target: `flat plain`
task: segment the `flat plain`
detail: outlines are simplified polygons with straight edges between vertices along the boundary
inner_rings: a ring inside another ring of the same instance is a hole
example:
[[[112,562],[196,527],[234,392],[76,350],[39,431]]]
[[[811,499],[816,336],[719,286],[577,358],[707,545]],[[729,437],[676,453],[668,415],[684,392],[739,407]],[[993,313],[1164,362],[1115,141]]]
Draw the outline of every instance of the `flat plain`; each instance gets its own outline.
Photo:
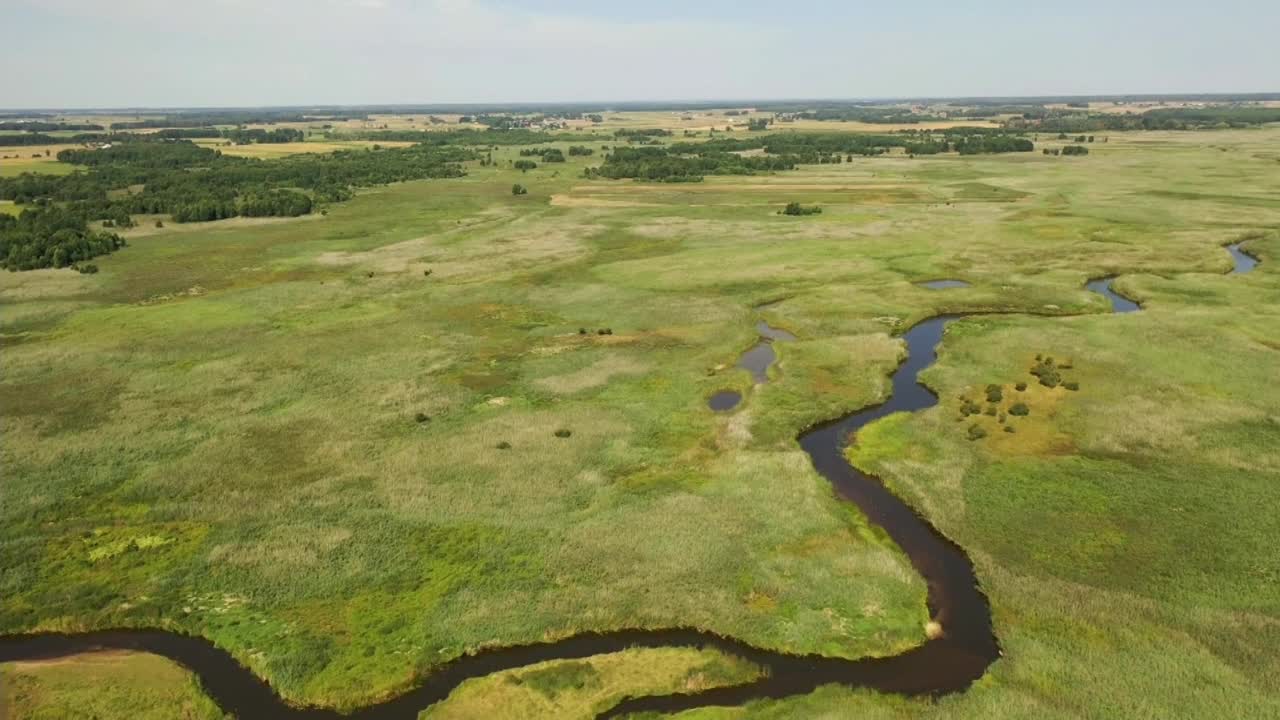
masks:
[[[850,458],[885,481],[973,557],[1005,654],[970,691],[932,703],[828,687],[804,697],[687,713],[691,717],[1269,717],[1279,714],[1280,536],[1280,275],[1280,128],[1106,134],[1083,159],[1041,155],[876,157],[773,174],[672,185],[583,179],[593,156],[516,171],[517,148],[498,148],[493,166],[469,162],[466,178],[409,182],[363,191],[311,218],[136,228],[94,276],[59,269],[0,274],[4,425],[0,632],[156,625],[210,637],[296,702],[352,708],[403,690],[434,665],[478,648],[553,639],[581,630],[698,626],[767,648],[852,657],[893,654],[925,641],[925,586],[893,544],[832,494],[794,442],[801,429],[883,399],[904,349],[896,334],[923,318],[946,312],[999,312],[954,324],[926,381],[943,399],[932,411],[888,417],[860,434]],[[591,716],[624,696],[747,679],[739,660],[672,650],[549,663],[531,684],[499,676],[471,681],[428,717],[476,716],[503,702],[551,717]],[[1030,413],[971,441],[958,408],[992,383],[1025,396]],[[763,319],[794,334],[763,386],[733,365]],[[1145,309],[1117,317],[1083,283],[1107,274]],[[10,664],[0,671],[30,699],[67,680]],[[1057,358],[1077,390],[1041,388],[1029,373],[1039,355]],[[1224,243],[1240,241],[1264,262],[1249,275],[1232,275]],[[745,393],[736,412],[710,413],[705,398],[723,388]],[[821,205],[822,215],[795,218],[777,214],[788,201]],[[963,278],[971,287],[934,291],[917,282]],[[153,706],[203,704],[163,692]]]

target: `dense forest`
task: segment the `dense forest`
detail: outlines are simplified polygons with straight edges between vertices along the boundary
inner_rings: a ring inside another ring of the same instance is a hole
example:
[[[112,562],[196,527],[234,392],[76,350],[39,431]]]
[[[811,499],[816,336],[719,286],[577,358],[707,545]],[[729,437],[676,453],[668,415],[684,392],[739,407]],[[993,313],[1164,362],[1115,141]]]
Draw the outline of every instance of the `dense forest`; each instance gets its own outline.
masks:
[[[446,131],[395,130],[346,132],[332,137],[339,139],[397,142],[412,142],[435,146],[507,146],[540,144],[559,141],[579,142],[599,140],[597,136],[584,133],[553,133],[529,129],[481,130],[464,128]]]
[[[953,128],[930,132],[904,132],[889,134],[819,133],[779,133],[763,137],[727,138],[710,140],[703,143],[676,143],[670,146],[672,152],[678,154],[696,153],[706,151],[733,152],[761,149],[771,155],[790,155],[802,164],[835,163],[854,155],[865,156],[881,155],[898,146],[910,154],[934,154],[953,150],[965,154],[1018,152],[1034,150],[1031,140],[992,128]]]
[[[137,137],[167,139],[207,139],[226,138],[237,144],[298,142],[305,139],[304,131],[287,128],[271,129],[220,129],[213,127],[194,127],[190,128],[167,128],[151,133],[82,133],[71,136],[52,136],[41,133],[0,134],[0,146],[24,146],[66,144],[108,143]]]
[[[188,128],[227,125],[235,126],[292,122],[308,122],[335,119],[349,119],[368,120],[370,110],[355,108],[317,110],[313,113],[287,109],[277,110],[217,110],[174,113],[159,117],[141,118],[137,120],[112,123],[111,128],[117,130],[171,128]]]
[[[946,120],[945,117],[913,112],[909,109],[888,107],[844,107],[840,108],[827,108],[789,113],[779,118],[788,120],[801,119],[824,121],[851,121],[876,124],[913,124],[923,122]]]
[[[0,267],[12,271],[51,267],[58,268],[73,266],[97,256],[112,252],[126,243],[116,234],[88,230],[83,217],[73,212],[69,213],[46,209],[25,210],[18,218],[0,213]],[[92,271],[85,267],[81,271]]]
[[[4,243],[5,267],[26,269],[70,264],[116,248],[86,227],[90,221],[101,220],[115,226],[130,226],[132,214],[170,214],[176,222],[208,221],[237,216],[295,216],[310,213],[316,202],[337,201],[351,198],[352,188],[415,179],[463,176],[461,161],[477,158],[473,151],[456,147],[442,148],[423,145],[397,149],[344,151],[326,155],[302,154],[271,160],[234,157],[181,140],[167,140],[140,136],[114,142],[109,148],[62,150],[57,160],[87,167],[87,171],[60,176],[27,173],[11,178],[0,178],[0,198],[27,206],[17,220],[0,228],[0,242]],[[141,187],[136,192],[122,193],[110,191]]]
[[[51,136],[40,133],[22,133],[20,134],[0,134],[0,147],[15,147],[45,145],[73,142],[77,141],[72,138],[63,138]]]
[[[1008,135],[978,134],[960,136],[951,144],[955,151],[962,155],[988,154],[1014,152],[1030,152],[1034,150],[1034,145],[1032,141],[1026,138]]]
[[[794,169],[799,162],[796,156],[745,156],[713,149],[703,149],[695,153],[678,152],[671,148],[649,146],[636,148],[618,147],[608,154],[600,167],[587,169],[584,174],[590,178],[601,177],[613,179],[631,178],[643,180],[667,182],[698,182],[708,175],[745,175]]]
[[[268,130],[260,129],[235,129],[222,131],[222,136],[229,139],[236,144],[248,144],[261,143],[274,144],[296,142],[302,142],[306,137],[302,130],[286,128]]]
[[[26,121],[6,121],[0,122],[0,131],[48,132],[57,131],[101,131],[105,129],[102,125],[90,123],[71,123],[53,122],[45,120],[28,120]]]
[[[647,128],[643,129],[620,129],[614,132],[614,136],[619,139],[625,139],[629,141],[640,141],[652,138],[672,136],[671,131],[659,128]]]
[[[1036,131],[1077,133],[1110,130],[1188,130],[1222,128],[1241,128],[1280,121],[1280,108],[1256,106],[1226,105],[1220,106],[1174,108],[1156,108],[1139,114],[1095,113],[1066,110],[1047,111],[1039,115],[1028,113],[1005,123],[1010,128]]]

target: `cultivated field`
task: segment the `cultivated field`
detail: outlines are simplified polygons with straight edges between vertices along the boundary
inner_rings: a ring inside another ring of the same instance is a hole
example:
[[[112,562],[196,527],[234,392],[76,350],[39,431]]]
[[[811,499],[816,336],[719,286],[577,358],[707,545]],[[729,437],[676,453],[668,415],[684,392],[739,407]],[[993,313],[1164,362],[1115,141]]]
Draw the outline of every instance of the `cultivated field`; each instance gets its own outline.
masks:
[[[57,162],[57,155],[61,150],[81,147],[73,144],[56,144],[54,145],[22,146],[0,146],[0,177],[14,177],[25,172],[55,174],[69,174],[75,170],[75,166]]]
[[[1280,342],[1280,128],[1203,132],[1105,133],[1083,158],[1031,154],[868,158],[781,173],[666,184],[583,179],[600,155],[515,171],[518,148],[503,147],[461,179],[416,181],[367,190],[310,218],[140,228],[90,276],[63,269],[0,274],[4,496],[0,509],[0,632],[130,626],[178,628],[213,639],[295,701],[350,708],[399,692],[434,665],[482,647],[549,640],[582,630],[695,626],[779,650],[854,657],[893,654],[925,641],[925,586],[896,547],[831,492],[793,440],[811,424],[881,400],[903,350],[897,332],[939,312],[1005,312],[953,325],[926,380],[943,399],[937,408],[870,425],[851,453],[968,552],[991,603],[1004,656],[972,690],[932,703],[827,687],[809,696],[687,713],[687,717],[1272,717],[1280,713],[1280,550]],[[522,717],[588,717],[628,695],[685,691],[746,680],[753,668],[707,651],[653,650],[550,663],[471,681],[426,716],[463,717],[514,707]],[[959,397],[1029,381],[1019,431],[968,440]],[[763,386],[733,365],[762,318],[795,334]],[[0,667],[30,707],[74,684],[97,687],[97,673],[50,675],[21,664]],[[1083,283],[1109,274],[1145,310],[1118,317]],[[1040,388],[1028,372],[1041,354],[1069,361],[1074,390]],[[185,675],[166,667],[172,690],[147,706],[206,712]],[[1241,239],[1264,264],[1235,276],[1223,244]],[[735,413],[710,413],[705,398],[726,387],[746,393]],[[822,206],[820,216],[779,216],[789,201]],[[915,284],[947,277],[972,287],[935,291]],[[137,692],[102,713],[136,713]],[[605,130],[655,121],[610,115]]]
[[[303,153],[327,153],[345,150],[360,150],[372,148],[375,144],[385,147],[404,147],[414,144],[409,142],[384,141],[380,142],[366,141],[326,141],[318,140],[305,142],[248,144],[236,145],[224,140],[197,141],[198,145],[214,148],[228,155],[266,159],[276,158]]]

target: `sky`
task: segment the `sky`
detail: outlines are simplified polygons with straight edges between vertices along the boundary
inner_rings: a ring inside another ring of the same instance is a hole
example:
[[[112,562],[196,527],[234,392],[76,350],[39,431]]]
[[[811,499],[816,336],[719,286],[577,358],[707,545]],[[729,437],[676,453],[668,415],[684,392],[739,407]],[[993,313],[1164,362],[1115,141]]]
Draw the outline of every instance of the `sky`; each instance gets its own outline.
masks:
[[[1280,91],[1280,3],[1273,0],[1175,0],[1043,2],[1039,0],[786,1],[723,0],[0,0],[0,69],[5,77],[0,108],[224,107],[302,105],[825,98],[873,98]]]

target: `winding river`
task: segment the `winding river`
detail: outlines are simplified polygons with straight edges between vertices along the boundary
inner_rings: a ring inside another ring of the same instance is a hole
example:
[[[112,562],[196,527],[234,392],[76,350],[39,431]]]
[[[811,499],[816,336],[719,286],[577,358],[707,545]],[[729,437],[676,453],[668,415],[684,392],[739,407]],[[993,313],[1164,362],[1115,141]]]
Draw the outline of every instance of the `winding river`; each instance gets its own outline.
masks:
[[[853,660],[815,655],[793,655],[758,648],[733,639],[690,628],[582,633],[558,641],[483,650],[437,667],[413,689],[393,699],[344,714],[329,709],[290,707],[266,684],[226,652],[204,639],[161,630],[122,630],[64,634],[11,635],[0,637],[0,662],[49,658],[102,649],[124,649],[150,652],[170,658],[197,674],[205,691],[223,711],[241,718],[412,720],[424,708],[447,697],[462,681],[547,660],[583,658],[633,647],[710,646],[765,667],[768,675],[754,682],[693,693],[631,698],[603,714],[605,718],[638,711],[674,711],[712,705],[738,705],[757,698],[776,698],[805,693],[830,683],[907,695],[939,695],[967,689],[1000,655],[988,603],[978,584],[972,565],[964,552],[874,478],[853,467],[844,456],[845,444],[864,426],[891,413],[920,411],[938,404],[938,396],[918,382],[919,374],[936,361],[936,349],[949,323],[966,315],[943,315],[924,320],[903,333],[909,355],[892,375],[892,394],[887,401],[806,430],[797,439],[818,472],[832,484],[837,496],[858,506],[870,522],[883,528],[926,581],[928,609],[942,632],[897,656]],[[1115,313],[1139,310],[1138,304],[1112,291],[1110,277],[1088,282],[1088,287],[1108,297]],[[1240,251],[1238,244],[1230,247],[1238,273],[1251,270],[1258,260]],[[761,323],[764,341],[747,351],[749,355],[776,338],[765,331],[779,332]],[[777,358],[770,347],[758,356],[771,364]]]

